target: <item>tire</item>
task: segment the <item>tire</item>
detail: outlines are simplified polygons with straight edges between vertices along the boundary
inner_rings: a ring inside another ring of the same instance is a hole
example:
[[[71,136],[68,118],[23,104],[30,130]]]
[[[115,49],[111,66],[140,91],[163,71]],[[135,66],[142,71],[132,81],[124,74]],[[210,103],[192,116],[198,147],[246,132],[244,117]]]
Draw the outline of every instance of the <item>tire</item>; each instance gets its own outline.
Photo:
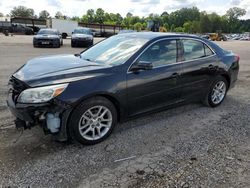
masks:
[[[204,100],[204,104],[211,107],[216,107],[220,105],[224,100],[227,94],[229,84],[227,80],[222,76],[217,76],[213,81],[208,90],[208,91]],[[218,88],[221,87],[223,88],[216,90],[216,88]],[[215,93],[216,91],[217,93],[217,94]],[[214,97],[217,96],[219,97]]]
[[[61,46],[63,46],[63,39],[61,42]]]
[[[62,33],[62,38],[65,39],[67,38],[67,33]]]
[[[55,47],[58,48],[62,47],[61,46],[61,41],[59,39],[56,43]]]
[[[107,99],[103,97],[95,97],[84,101],[78,106],[74,110],[72,114],[68,125],[69,125],[70,136],[82,144],[87,145],[91,145],[96,144],[102,141],[108,137],[111,133],[114,127],[117,123],[117,113],[116,109],[112,103]]]

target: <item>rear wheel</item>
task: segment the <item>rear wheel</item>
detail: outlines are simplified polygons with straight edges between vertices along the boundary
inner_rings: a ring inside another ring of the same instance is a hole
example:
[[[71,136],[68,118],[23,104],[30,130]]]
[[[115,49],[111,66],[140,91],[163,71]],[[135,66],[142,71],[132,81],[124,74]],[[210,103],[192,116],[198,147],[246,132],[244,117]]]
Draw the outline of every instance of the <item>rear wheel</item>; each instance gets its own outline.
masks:
[[[217,107],[218,106],[222,103],[226,96],[228,88],[228,83],[226,79],[222,76],[217,76],[211,85],[205,98],[204,103],[209,106],[213,107]]]
[[[71,117],[69,124],[70,133],[74,139],[83,144],[92,145],[100,142],[107,138],[111,133],[113,129],[117,122],[117,114],[116,110],[114,106],[110,101],[103,97],[96,97],[85,101],[80,104],[74,111]]]
[[[65,39],[67,38],[67,33],[62,33],[62,38]]]

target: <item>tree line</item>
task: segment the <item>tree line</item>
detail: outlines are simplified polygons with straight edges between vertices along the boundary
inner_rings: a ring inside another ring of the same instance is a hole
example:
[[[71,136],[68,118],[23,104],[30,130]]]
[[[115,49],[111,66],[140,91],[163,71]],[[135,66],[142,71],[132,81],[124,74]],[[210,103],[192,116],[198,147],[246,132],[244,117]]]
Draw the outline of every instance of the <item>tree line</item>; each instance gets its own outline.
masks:
[[[205,11],[200,11],[196,6],[191,8],[182,8],[171,13],[165,12],[161,14],[150,14],[145,17],[141,17],[128,13],[124,18],[118,13],[115,14],[106,12],[101,8],[99,8],[95,11],[94,9],[90,9],[81,17],[75,16],[71,18],[62,14],[59,10],[54,17],[60,19],[69,19],[85,23],[94,23],[103,24],[120,25],[126,29],[133,29],[138,31],[147,29],[147,25],[148,21],[153,21],[161,26],[159,30],[163,31],[193,33],[208,33],[220,31],[224,33],[235,33],[250,32],[250,19],[246,20],[240,20],[240,18],[246,14],[246,10],[241,8],[235,7],[229,9],[226,14],[221,16],[216,13],[208,13]],[[51,17],[50,13],[45,10],[41,11],[38,16],[35,14],[33,9],[22,6],[18,6],[13,8],[9,15],[12,17],[22,17],[37,18],[46,19]],[[0,17],[4,15],[0,13]]]

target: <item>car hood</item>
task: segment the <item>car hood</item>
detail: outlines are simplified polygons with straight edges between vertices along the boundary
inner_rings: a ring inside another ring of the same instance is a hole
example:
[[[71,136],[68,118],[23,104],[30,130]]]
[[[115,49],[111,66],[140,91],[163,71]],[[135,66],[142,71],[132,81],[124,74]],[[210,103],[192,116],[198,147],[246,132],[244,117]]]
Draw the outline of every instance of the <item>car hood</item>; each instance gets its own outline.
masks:
[[[92,38],[92,36],[91,35],[83,34],[74,34],[73,33],[72,38]]]
[[[37,35],[33,37],[36,39],[47,39],[50,38],[48,39],[53,38],[59,38],[59,36],[55,35],[41,34],[43,35]]]
[[[82,59],[78,56],[66,54],[64,55],[60,55],[40,57],[30,60],[13,74],[14,77],[24,82],[31,87],[46,85],[56,84],[70,82],[88,78],[95,77],[103,74],[94,72],[100,69],[108,68],[111,66],[97,64],[97,63],[87,61]]]

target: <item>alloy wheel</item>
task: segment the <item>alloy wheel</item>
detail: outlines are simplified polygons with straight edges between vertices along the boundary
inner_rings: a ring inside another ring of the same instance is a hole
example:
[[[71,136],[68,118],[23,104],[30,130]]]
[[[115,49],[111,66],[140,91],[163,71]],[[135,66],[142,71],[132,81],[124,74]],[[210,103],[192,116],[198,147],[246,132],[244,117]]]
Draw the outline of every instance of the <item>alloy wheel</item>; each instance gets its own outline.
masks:
[[[87,140],[97,140],[101,138],[107,134],[110,129],[112,125],[112,114],[110,110],[107,107],[103,106],[94,106],[85,111],[81,117],[79,123],[79,131],[82,137]]]
[[[214,104],[218,104],[223,101],[224,98],[226,94],[226,85],[224,81],[220,81],[216,83],[212,91],[211,99]]]

